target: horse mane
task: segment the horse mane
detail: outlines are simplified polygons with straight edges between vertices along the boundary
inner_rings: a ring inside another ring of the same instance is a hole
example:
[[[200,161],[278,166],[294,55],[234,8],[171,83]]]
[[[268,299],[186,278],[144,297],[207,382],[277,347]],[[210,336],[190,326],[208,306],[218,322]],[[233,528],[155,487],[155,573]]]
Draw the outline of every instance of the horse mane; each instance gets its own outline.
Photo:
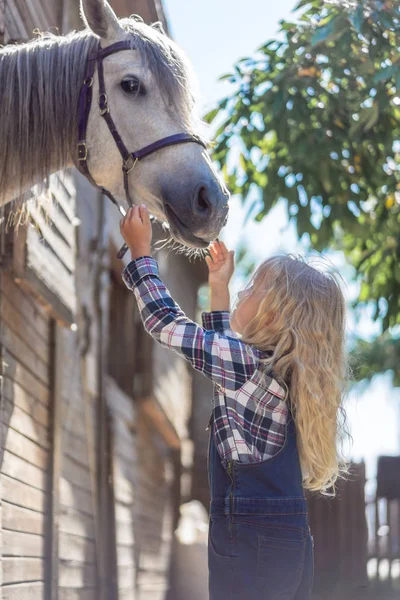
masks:
[[[42,181],[47,187],[49,174],[67,165],[75,155],[78,133],[78,101],[80,89],[85,76],[87,58],[95,49],[98,39],[89,30],[72,32],[64,36],[47,33],[39,34],[38,38],[23,44],[6,46],[0,50],[0,137],[2,148],[0,163],[0,207],[5,191],[12,181],[17,195],[25,188]],[[138,50],[157,81],[163,95],[179,112],[188,130],[194,129],[190,126],[193,104],[189,88],[189,72],[185,60],[173,42],[163,35],[154,27],[147,27],[135,17],[120,20],[121,25],[127,32],[134,48]]]

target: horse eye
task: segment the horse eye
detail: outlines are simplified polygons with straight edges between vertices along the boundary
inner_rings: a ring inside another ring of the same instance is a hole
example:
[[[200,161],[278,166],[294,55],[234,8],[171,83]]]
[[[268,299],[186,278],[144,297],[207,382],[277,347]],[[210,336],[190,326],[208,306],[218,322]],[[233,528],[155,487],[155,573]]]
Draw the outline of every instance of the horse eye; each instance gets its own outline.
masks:
[[[121,87],[125,93],[133,95],[145,95],[145,89],[139,80],[135,77],[124,78],[121,83]]]

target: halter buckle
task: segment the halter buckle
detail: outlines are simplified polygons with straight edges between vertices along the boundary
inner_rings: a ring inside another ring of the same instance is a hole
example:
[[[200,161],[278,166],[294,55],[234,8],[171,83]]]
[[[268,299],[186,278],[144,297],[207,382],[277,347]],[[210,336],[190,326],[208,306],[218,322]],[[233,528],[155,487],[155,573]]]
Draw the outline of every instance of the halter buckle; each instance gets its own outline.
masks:
[[[86,142],[85,141],[81,142],[83,141],[79,142],[78,142],[77,146],[78,150],[78,161],[86,161],[87,159],[88,154]]]
[[[84,80],[84,85],[89,88],[92,87],[93,83],[93,77],[86,77]]]
[[[123,168],[126,174],[127,174],[134,169],[135,166],[139,159],[136,157],[134,160],[131,154],[125,162],[124,160],[123,167]]]
[[[106,93],[100,93],[99,96],[99,100],[98,98],[99,103],[100,115],[103,116],[111,111],[110,110],[108,103],[108,98]]]

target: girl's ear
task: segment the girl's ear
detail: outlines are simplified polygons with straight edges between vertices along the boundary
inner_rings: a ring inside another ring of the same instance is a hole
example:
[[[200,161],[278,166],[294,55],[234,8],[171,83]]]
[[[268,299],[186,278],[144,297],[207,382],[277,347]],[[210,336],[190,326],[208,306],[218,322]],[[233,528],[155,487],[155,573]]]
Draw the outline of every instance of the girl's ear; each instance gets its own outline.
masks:
[[[95,34],[105,40],[109,40],[113,39],[123,32],[116,15],[107,0],[80,0],[80,10],[82,18],[86,26]]]

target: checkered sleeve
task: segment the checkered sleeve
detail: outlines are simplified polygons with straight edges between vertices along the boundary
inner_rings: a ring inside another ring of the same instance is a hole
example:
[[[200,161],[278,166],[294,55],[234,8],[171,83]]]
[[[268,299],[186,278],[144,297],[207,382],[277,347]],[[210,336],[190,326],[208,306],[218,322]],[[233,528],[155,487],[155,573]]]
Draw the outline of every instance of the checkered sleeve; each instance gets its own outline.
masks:
[[[205,330],[212,330],[233,337],[237,337],[237,335],[230,327],[230,312],[228,311],[216,310],[218,311],[202,312],[202,324]]]
[[[128,264],[122,275],[123,280],[128,288],[134,292],[142,320],[145,328],[152,337],[162,345],[172,349],[190,362],[195,369],[201,372],[225,389],[235,390],[241,387],[253,374],[256,368],[256,360],[243,342],[236,338],[227,336],[212,330],[207,330],[189,319],[173,299],[161,279],[159,275],[157,262],[151,257],[141,257]]]

